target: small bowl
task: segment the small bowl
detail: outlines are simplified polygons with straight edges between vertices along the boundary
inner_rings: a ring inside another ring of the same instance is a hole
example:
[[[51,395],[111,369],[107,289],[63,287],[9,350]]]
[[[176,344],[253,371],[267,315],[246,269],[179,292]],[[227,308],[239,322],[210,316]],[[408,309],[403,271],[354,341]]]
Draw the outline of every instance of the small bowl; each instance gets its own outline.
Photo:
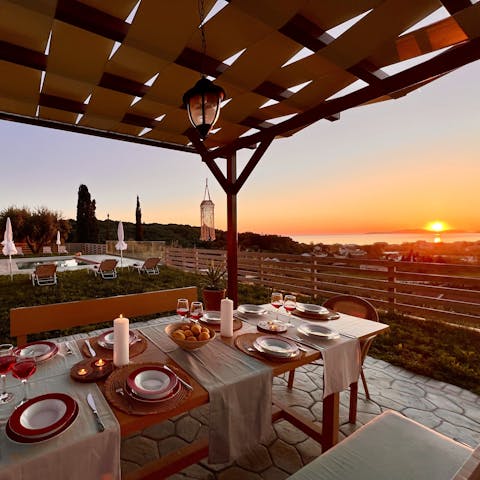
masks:
[[[171,340],[173,341],[183,349],[186,350],[192,350],[197,349],[202,347],[214,339],[216,335],[215,330],[205,325],[202,325],[202,328],[207,328],[210,333],[210,338],[206,340],[202,340],[192,341],[182,340],[172,337],[172,333],[187,324],[184,322],[176,322],[166,326],[165,331]]]

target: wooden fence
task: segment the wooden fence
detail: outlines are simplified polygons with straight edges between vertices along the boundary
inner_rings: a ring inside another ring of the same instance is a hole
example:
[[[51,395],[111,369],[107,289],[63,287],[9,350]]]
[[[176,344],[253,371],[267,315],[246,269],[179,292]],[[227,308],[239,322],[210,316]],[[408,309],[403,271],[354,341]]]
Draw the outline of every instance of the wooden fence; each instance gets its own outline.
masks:
[[[339,294],[353,294],[369,299],[376,307],[384,311],[406,314],[424,318],[437,319],[452,323],[480,327],[480,265],[470,265],[386,261],[374,260],[247,252],[239,252],[239,265],[238,278],[239,282],[260,285],[285,292],[305,295],[317,301]],[[219,250],[184,249],[167,247],[165,251],[165,264],[187,271],[200,272],[205,269],[213,262],[226,263],[226,252]]]

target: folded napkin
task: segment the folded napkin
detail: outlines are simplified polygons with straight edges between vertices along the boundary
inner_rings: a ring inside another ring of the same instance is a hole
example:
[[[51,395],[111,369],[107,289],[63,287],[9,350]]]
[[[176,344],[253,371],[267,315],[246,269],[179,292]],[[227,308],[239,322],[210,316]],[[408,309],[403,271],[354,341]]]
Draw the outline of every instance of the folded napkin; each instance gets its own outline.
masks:
[[[324,391],[323,398],[333,393],[342,391],[350,386],[350,384],[357,381],[360,373],[360,367],[361,353],[359,340],[344,337],[334,340],[330,340],[316,343],[326,348],[322,352],[324,364]]]
[[[232,461],[262,441],[267,439],[271,431],[271,412],[272,372],[271,368],[216,339],[198,350],[186,351],[181,349],[163,332],[164,326],[156,326],[142,329],[155,344],[201,384],[209,392],[210,402],[209,433],[209,463],[224,463]]]

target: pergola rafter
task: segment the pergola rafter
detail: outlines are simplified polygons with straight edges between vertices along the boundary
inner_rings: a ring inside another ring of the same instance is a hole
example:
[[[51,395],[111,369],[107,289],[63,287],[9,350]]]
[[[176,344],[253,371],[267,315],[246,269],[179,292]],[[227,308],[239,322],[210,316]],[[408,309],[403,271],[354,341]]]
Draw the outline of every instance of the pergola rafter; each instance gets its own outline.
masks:
[[[480,2],[465,0],[360,0],[354,2],[313,2],[309,0],[264,0],[260,2],[232,0],[204,24],[208,48],[204,55],[198,27],[199,19],[197,0],[162,2],[127,0],[52,0],[41,2],[26,0],[0,0],[0,119],[199,154],[227,195],[229,293],[236,300],[237,195],[274,139],[290,135],[322,119],[336,122],[343,111],[375,102],[398,98],[460,67],[480,58]],[[203,142],[189,124],[181,96],[199,79],[200,73],[210,75],[228,94],[214,132]],[[243,170],[237,175],[237,152],[243,148],[255,149]],[[445,6],[446,18],[415,28],[416,23]],[[388,67],[402,61],[415,59],[418,64],[396,74],[388,74]],[[342,91],[357,81],[365,82],[363,87],[342,96]],[[207,12],[216,4],[215,0],[204,0]],[[425,60],[423,54],[432,54],[447,49],[435,57]],[[223,170],[216,162],[226,162]],[[340,35],[335,29],[343,25]]]

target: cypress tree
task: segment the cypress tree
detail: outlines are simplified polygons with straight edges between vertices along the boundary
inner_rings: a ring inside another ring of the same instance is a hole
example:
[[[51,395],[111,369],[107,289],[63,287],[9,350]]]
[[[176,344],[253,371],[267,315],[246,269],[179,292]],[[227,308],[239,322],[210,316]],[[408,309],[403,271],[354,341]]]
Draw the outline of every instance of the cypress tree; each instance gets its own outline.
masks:
[[[98,243],[98,226],[96,216],[95,217],[96,203],[94,199],[93,201],[87,187],[88,186],[81,184],[78,191],[77,214],[77,231],[76,233],[77,241],[83,243]]]
[[[139,200],[139,196],[137,194],[136,215],[136,219],[135,240],[138,241],[142,241],[144,237],[144,231],[142,223],[141,214],[141,209]]]

